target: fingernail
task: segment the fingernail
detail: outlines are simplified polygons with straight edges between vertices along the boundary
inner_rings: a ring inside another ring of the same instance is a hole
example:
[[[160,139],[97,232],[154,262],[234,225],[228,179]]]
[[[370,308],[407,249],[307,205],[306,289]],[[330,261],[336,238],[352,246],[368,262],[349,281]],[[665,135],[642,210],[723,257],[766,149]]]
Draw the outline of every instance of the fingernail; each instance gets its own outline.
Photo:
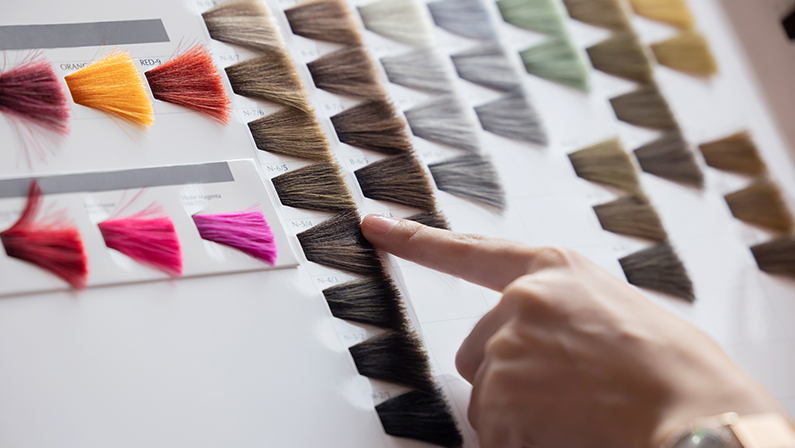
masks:
[[[369,232],[376,234],[383,234],[389,231],[392,226],[398,222],[396,219],[387,217],[380,215],[374,214],[365,216],[366,227]]]

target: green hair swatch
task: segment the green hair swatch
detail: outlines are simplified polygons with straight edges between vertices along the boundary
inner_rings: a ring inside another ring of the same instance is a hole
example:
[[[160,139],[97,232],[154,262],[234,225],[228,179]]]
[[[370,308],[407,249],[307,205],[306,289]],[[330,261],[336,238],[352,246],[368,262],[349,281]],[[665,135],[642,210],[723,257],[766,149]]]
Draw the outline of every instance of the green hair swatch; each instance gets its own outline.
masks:
[[[568,38],[564,36],[551,36],[539,44],[526,49],[520,52],[526,71],[530,74],[561,84],[570,86],[587,92],[590,88],[588,70],[581,56]]]

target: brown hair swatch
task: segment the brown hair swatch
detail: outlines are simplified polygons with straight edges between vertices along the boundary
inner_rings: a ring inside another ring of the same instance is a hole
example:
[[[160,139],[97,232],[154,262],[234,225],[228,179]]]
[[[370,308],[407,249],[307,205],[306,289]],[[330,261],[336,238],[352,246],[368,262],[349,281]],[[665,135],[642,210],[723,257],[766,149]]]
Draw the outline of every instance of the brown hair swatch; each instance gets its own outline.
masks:
[[[576,151],[568,155],[577,176],[590,181],[613,186],[630,193],[637,194],[641,193],[641,188],[637,172],[629,156],[624,149],[619,140],[614,138]]]
[[[661,64],[678,71],[697,76],[711,76],[718,72],[717,64],[703,35],[691,30],[685,31],[670,39],[652,44],[651,48],[657,60]]]
[[[435,211],[421,213],[410,216],[405,219],[417,222],[426,226],[432,227],[445,230],[450,230],[450,225],[445,216],[439,210],[433,210]]]
[[[707,164],[708,165],[721,170],[750,175],[760,175],[766,173],[766,167],[749,133],[745,131],[717,140],[701,144],[699,147]]]
[[[635,155],[641,167],[644,171],[669,180],[698,188],[703,188],[704,182],[704,176],[696,161],[693,153],[684,139],[680,130],[676,129],[666,132],[659,138],[634,150]]]
[[[417,208],[426,211],[433,211],[436,207],[432,189],[429,183],[425,172],[417,160],[411,154],[405,154],[388,157],[356,170],[355,174],[364,196],[377,200],[384,200]]]
[[[585,49],[594,68],[609,74],[642,83],[649,83],[653,82],[652,68],[637,35],[630,29],[617,32],[606,40]]]
[[[748,223],[773,230],[791,232],[795,226],[793,219],[786,205],[782,192],[776,184],[767,179],[759,179],[746,188],[726,195],[725,199],[734,217]]]
[[[211,37],[216,40],[237,45],[257,51],[279,51],[282,46],[281,36],[275,26],[268,10],[261,3],[251,0],[226,1],[202,14],[206,26]]]
[[[679,127],[666,100],[661,94],[656,86],[648,85],[640,88],[632,92],[609,99],[617,118],[620,120],[633,125],[657,129],[673,129]]]
[[[387,100],[368,100],[330,118],[340,141],[354,146],[388,154],[397,154],[409,152],[412,147],[405,129],[405,121],[398,116],[393,106]]]
[[[628,195],[604,204],[597,205],[593,207],[603,229],[610,232],[658,241],[666,241],[668,237],[658,214],[646,198],[635,195]]]
[[[356,210],[356,204],[351,195],[337,165],[329,162],[321,162],[282,174],[271,179],[282,204],[287,206],[313,210],[335,212],[350,210]]]
[[[615,0],[563,0],[570,16],[575,19],[588,24],[601,27],[613,29],[625,28],[629,26],[628,21],[619,3]]]
[[[331,152],[323,130],[312,113],[307,113],[291,108],[285,108],[275,113],[248,123],[249,128],[256,145],[259,149],[270,152],[315,161],[331,160]]]
[[[297,235],[307,260],[335,269],[363,276],[378,276],[382,274],[382,269],[379,257],[375,249],[364,237],[361,231],[358,213],[354,209],[336,215],[317,225]]]
[[[478,154],[466,154],[461,156],[428,165],[438,189],[463,198],[482,204],[494,207],[501,211],[505,210],[506,204],[505,193],[499,180],[498,172],[490,160]]]
[[[422,343],[416,335],[406,330],[404,331],[388,331],[352,346],[349,349],[359,373],[366,377],[409,387],[420,390],[433,391],[436,386],[433,380],[428,359],[424,351]]]
[[[315,84],[319,88],[335,94],[346,95],[371,99],[382,99],[386,96],[380,84],[373,64],[364,48],[360,46],[352,46],[331,53],[321,57],[307,64]]]
[[[395,330],[403,329],[407,324],[399,293],[393,282],[385,275],[377,277],[352,281],[323,290],[324,296],[334,317],[341,319],[362,323]]]
[[[341,0],[312,0],[296,5],[284,11],[293,33],[307,38],[338,43],[346,45],[361,45],[361,38],[351,14],[345,1]]]
[[[759,268],[763,271],[775,274],[781,274],[795,277],[795,238],[791,237],[786,237],[777,239],[751,247],[751,250]]]
[[[639,287],[661,292],[691,302],[695,301],[693,285],[682,262],[668,243],[663,242],[621,258],[619,262],[627,278],[628,282]]]
[[[405,115],[413,134],[426,140],[444,144],[468,151],[477,151],[481,147],[475,125],[467,114],[465,106],[455,94],[444,94],[405,111]]]
[[[271,51],[262,56],[240,62],[226,68],[226,72],[235,93],[243,96],[271,101],[280,104],[297,108],[305,112],[311,111],[301,80],[288,56],[280,51]]]

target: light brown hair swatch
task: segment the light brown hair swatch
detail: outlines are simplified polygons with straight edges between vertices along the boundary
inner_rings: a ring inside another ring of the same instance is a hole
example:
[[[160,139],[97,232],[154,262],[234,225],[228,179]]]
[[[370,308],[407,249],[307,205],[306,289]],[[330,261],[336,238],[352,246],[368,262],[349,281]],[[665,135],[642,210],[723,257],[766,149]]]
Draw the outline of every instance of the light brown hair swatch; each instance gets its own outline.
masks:
[[[366,50],[360,46],[353,46],[330,53],[307,64],[316,86],[321,89],[332,93],[370,99],[382,99],[386,96],[380,84],[374,67]]]
[[[667,102],[656,86],[646,85],[637,90],[610,99],[611,105],[618,119],[627,123],[638,126],[664,130],[679,128]]]
[[[302,81],[287,55],[280,51],[271,51],[261,56],[240,62],[226,68],[226,72],[233,90],[237,94],[248,97],[270,101],[280,104],[296,108],[309,113],[312,109],[308,102]]]
[[[795,238],[791,237],[786,237],[777,239],[751,247],[751,250],[759,268],[763,271],[774,274],[783,274],[791,277],[795,277]]]
[[[361,38],[351,14],[345,1],[341,0],[313,0],[311,1],[303,2],[284,11],[293,33],[307,38],[338,43],[346,45],[361,45]]]
[[[648,58],[636,34],[630,28],[615,33],[606,40],[587,48],[586,51],[594,68],[606,73],[641,83],[649,83],[653,82],[652,68]]]
[[[641,188],[636,169],[631,160],[618,139],[610,139],[571,153],[568,156],[577,176],[590,181],[613,186],[633,194],[641,194]]]
[[[335,128],[338,137],[341,142],[354,146],[387,154],[398,154],[410,151],[412,147],[406,132],[405,121],[398,116],[393,106],[387,100],[369,100],[331,117],[331,121]]]
[[[646,198],[634,195],[628,195],[607,203],[594,206],[593,208],[603,229],[614,233],[648,239],[654,241],[666,241],[668,237],[659,216],[656,211]]]
[[[382,266],[378,255],[375,249],[364,237],[361,231],[359,216],[356,211],[352,210],[338,214],[307,230],[298,234],[297,237],[307,259],[309,261],[346,272],[363,276],[375,277],[382,275]]]
[[[625,28],[629,26],[628,21],[620,5],[617,0],[563,0],[570,16],[575,19],[591,25],[612,29]]]
[[[768,179],[759,179],[749,186],[741,190],[726,195],[725,199],[734,217],[748,223],[776,231],[791,232],[795,226],[794,220],[787,207],[782,193],[778,186]]]
[[[680,130],[677,129],[665,132],[660,138],[633,150],[642,170],[663,178],[686,185],[701,189],[704,184],[704,176],[696,161],[695,156],[684,139]]]
[[[335,212],[350,210],[356,210],[356,204],[351,195],[337,165],[329,162],[320,162],[293,171],[289,171],[271,179],[282,204],[287,206],[312,210]]]
[[[668,243],[663,242],[621,258],[619,262],[627,278],[628,282],[636,286],[664,293],[691,302],[695,301],[693,285],[682,262]]]
[[[388,157],[356,170],[355,174],[364,195],[371,199],[388,201],[413,207],[425,211],[433,211],[436,207],[433,191],[429,183],[425,172],[417,160],[411,154],[405,154]]]
[[[275,113],[248,123],[250,131],[257,147],[262,150],[278,154],[316,161],[331,160],[331,154],[329,145],[323,130],[312,113],[307,113],[291,108],[285,108]]]
[[[652,44],[651,48],[660,64],[681,72],[696,76],[708,77],[717,73],[717,63],[714,58],[707,42],[703,35],[694,31],[685,31],[670,39]]]
[[[239,0],[226,2],[218,5],[204,13],[202,15],[211,38],[224,42],[237,45],[257,51],[273,51],[282,48],[281,36],[275,26],[268,10],[261,3],[251,0]]]
[[[721,139],[701,144],[699,147],[706,162],[710,166],[721,170],[743,174],[752,175],[760,175],[765,173],[767,169],[750,135],[746,130]]]

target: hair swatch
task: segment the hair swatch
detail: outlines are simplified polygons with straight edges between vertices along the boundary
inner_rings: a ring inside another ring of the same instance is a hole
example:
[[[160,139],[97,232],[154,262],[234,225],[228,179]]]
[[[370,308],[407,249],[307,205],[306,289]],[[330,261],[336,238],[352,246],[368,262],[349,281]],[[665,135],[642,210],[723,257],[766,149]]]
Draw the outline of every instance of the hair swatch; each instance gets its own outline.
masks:
[[[742,174],[753,175],[760,175],[766,173],[766,167],[749,133],[745,131],[718,140],[701,144],[699,147],[707,165],[718,169]]]
[[[377,326],[383,328],[399,330],[407,324],[399,293],[394,284],[386,275],[373,278],[358,280],[339,285],[323,290],[324,295],[333,316],[342,319]]]
[[[432,392],[417,390],[406,393],[390,399],[376,406],[376,410],[386,433],[393,436],[418,440],[437,445],[450,448],[460,448],[463,444],[463,439],[450,410],[441,391],[437,389]]]
[[[405,219],[417,222],[426,226],[432,227],[445,230],[450,230],[450,224],[442,213],[437,210],[420,213],[410,216]]]
[[[521,87],[521,81],[500,44],[495,42],[490,42],[451,56],[453,63],[460,78],[484,86],[503,91],[511,91]]]
[[[315,84],[319,88],[335,94],[346,95],[371,99],[380,99],[386,96],[380,84],[372,62],[366,50],[360,46],[354,46],[341,49],[321,57],[307,64]]]
[[[235,64],[226,68],[225,70],[235,93],[244,96],[269,101],[288,106],[294,107],[305,112],[311,111],[302,82],[287,54],[280,51],[273,51],[259,57],[249,59]]]
[[[65,136],[69,134],[69,111],[67,101],[63,87],[50,62],[42,57],[22,64],[4,72],[0,73],[0,112],[22,119],[25,123],[29,123],[60,136]]]
[[[555,4],[553,0],[497,0],[497,5],[505,22],[509,23],[520,28],[552,35],[560,35],[565,34],[565,29],[561,12]]]
[[[128,52],[114,51],[98,61],[65,77],[73,99],[76,104],[97,109],[106,113],[115,115],[136,124],[144,126],[150,126],[154,123],[153,108],[142,79],[136,68],[135,64]]]
[[[477,154],[468,154],[428,165],[438,189],[471,200],[475,202],[491,206],[503,211],[506,206],[505,193],[500,183],[497,171],[489,159]]]
[[[421,390],[432,391],[436,388],[431,372],[427,356],[418,337],[413,334],[403,331],[399,332],[387,331],[349,348],[359,373],[365,377],[401,385]]]
[[[566,36],[550,36],[540,43],[520,52],[521,57],[526,70],[530,74],[561,84],[566,85],[585,91],[590,89],[587,69],[577,50]]]
[[[331,117],[332,123],[341,142],[354,146],[387,154],[397,154],[409,152],[412,147],[405,129],[405,121],[398,116],[393,106],[387,100],[369,100]]]
[[[381,263],[375,248],[365,239],[361,231],[358,213],[354,210],[350,210],[331,217],[325,221],[297,235],[307,260],[325,266],[354,274],[365,276],[376,276],[381,275]]]
[[[695,301],[692,283],[683,264],[669,243],[663,242],[621,258],[619,262],[627,278],[628,282],[639,287],[661,292],[691,302]]]
[[[781,274],[791,276],[795,276],[795,238],[789,237],[776,239],[750,248],[759,268],[763,271],[775,274]]]
[[[685,0],[629,0],[635,13],[646,18],[657,21],[664,22],[683,29],[688,29],[693,26],[694,20]]]
[[[158,204],[153,204],[142,211],[128,217],[111,219],[99,223],[98,227],[108,248],[116,250],[121,253],[140,263],[161,271],[171,276],[177,277],[182,275],[183,262],[180,243],[172,220],[164,214],[162,207]]]
[[[574,169],[578,177],[594,182],[613,186],[630,193],[638,194],[642,191],[635,167],[618,139],[610,139],[576,151],[568,155]]]
[[[406,154],[388,157],[354,171],[364,196],[371,199],[388,201],[413,207],[426,211],[431,211],[435,209],[435,203],[433,192],[423,169],[417,160],[411,154]]]
[[[436,25],[449,32],[457,35],[478,40],[496,40],[496,34],[488,12],[480,0],[438,0],[427,4]]]
[[[593,208],[603,229],[610,232],[643,238],[655,241],[667,241],[667,235],[659,216],[653,207],[644,196],[629,195],[607,203],[594,206]]]
[[[198,44],[186,52],[155,68],[144,73],[146,77],[153,95],[156,99],[182,106],[209,116],[224,124],[228,124],[230,117],[230,103],[220,75],[217,70],[209,53],[203,45]]]
[[[704,182],[704,175],[696,162],[694,154],[689,148],[680,130],[677,129],[665,132],[660,138],[633,150],[642,170],[655,175],[672,181],[699,188],[703,188]]]
[[[628,21],[620,5],[617,0],[563,0],[570,16],[575,19],[588,24],[605,28],[616,29],[625,28],[629,26]]]
[[[320,211],[338,212],[356,209],[356,205],[340,172],[339,168],[336,164],[328,162],[320,162],[293,171],[289,171],[271,179],[282,204],[287,206]]]
[[[284,11],[293,33],[307,38],[338,43],[346,45],[361,45],[361,38],[345,1],[341,0],[312,0],[296,5]]]
[[[65,281],[74,288],[81,289],[86,286],[88,275],[88,261],[80,234],[75,226],[66,224],[62,219],[60,223],[53,221],[36,221],[36,216],[41,208],[42,198],[41,189],[36,181],[31,183],[26,205],[19,219],[9,228],[0,233],[0,240],[8,256],[30,263],[50,272]]]
[[[430,28],[425,21],[421,7],[416,0],[377,0],[357,7],[366,29],[393,40],[410,45],[420,47],[428,47],[432,45],[433,40]]]
[[[446,64],[437,51],[430,49],[419,49],[402,55],[385,57],[380,60],[390,82],[407,87],[434,92],[450,92],[453,88],[453,80],[448,72]]]
[[[275,113],[248,123],[249,128],[257,148],[269,152],[316,161],[330,160],[331,154],[328,142],[323,131],[314,114],[304,112],[291,108],[285,108]]]
[[[777,185],[768,179],[759,179],[749,186],[741,190],[726,195],[725,199],[734,217],[748,223],[773,230],[785,232],[792,232],[795,227],[795,223],[786,205],[783,194]]]
[[[282,43],[281,37],[267,8],[257,0],[233,0],[218,5],[202,14],[206,26],[211,37],[216,40],[240,46],[261,52],[281,51]]]
[[[614,33],[610,38],[585,49],[594,68],[603,72],[626,79],[642,83],[649,83],[653,82],[652,68],[648,58],[637,36],[630,28]]]
[[[543,145],[549,143],[538,116],[521,90],[517,90],[504,97],[474,108],[484,130],[501,136]]]
[[[236,249],[250,256],[263,261],[271,265],[275,264],[277,257],[277,248],[274,235],[262,212],[252,208],[243,211],[215,214],[195,214],[192,218],[202,239],[210,241]]]
[[[649,85],[640,88],[632,92],[609,99],[617,118],[620,120],[633,125],[657,129],[673,129],[678,127],[677,123],[672,113],[666,100],[655,86]]]
[[[413,134],[426,140],[449,145],[461,149],[469,151],[477,151],[480,147],[478,134],[474,125],[466,111],[466,106],[453,94],[445,94],[405,111],[405,115]]]
[[[670,39],[652,44],[651,48],[657,60],[661,64],[678,71],[697,76],[710,76],[717,73],[717,64],[703,35],[693,31],[685,31]]]

